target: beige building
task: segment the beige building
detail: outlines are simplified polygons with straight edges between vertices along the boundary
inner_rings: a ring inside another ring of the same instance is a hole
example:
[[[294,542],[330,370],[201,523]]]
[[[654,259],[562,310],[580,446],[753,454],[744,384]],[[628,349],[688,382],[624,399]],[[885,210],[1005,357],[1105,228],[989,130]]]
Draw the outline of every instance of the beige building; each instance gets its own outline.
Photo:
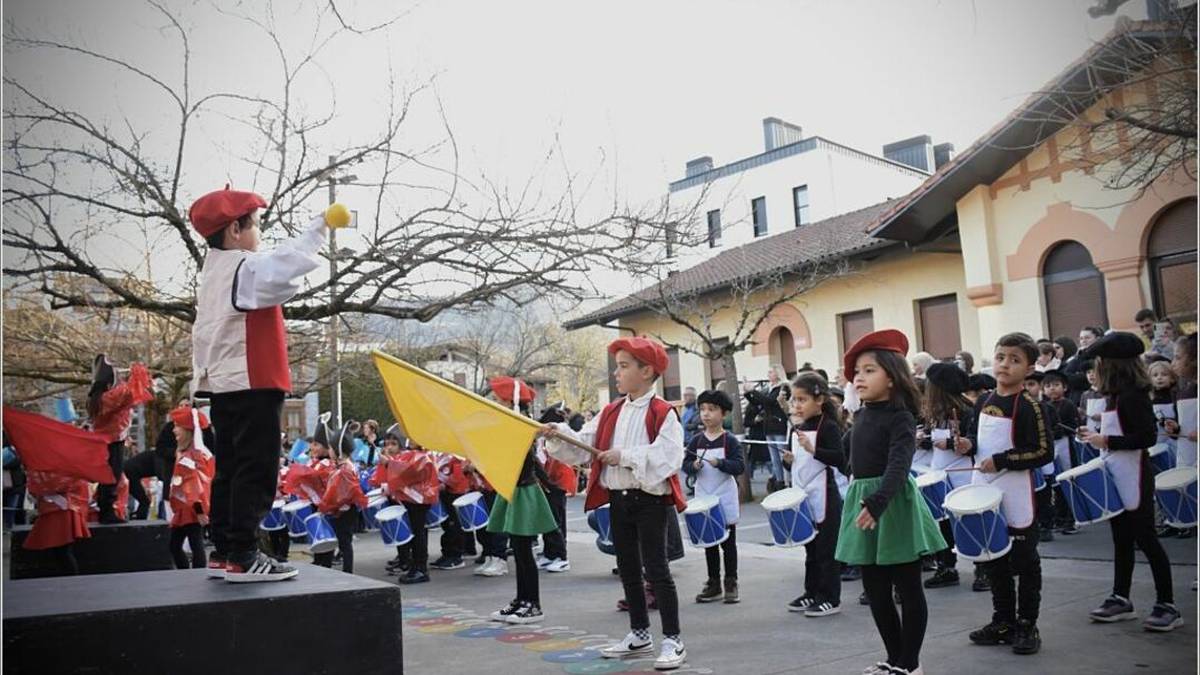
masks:
[[[763,379],[771,363],[780,363],[790,372],[805,361],[835,374],[845,347],[863,333],[879,328],[894,327],[909,335],[913,348],[947,360],[962,348],[985,360],[998,336],[1017,329],[1038,337],[1074,336],[1085,325],[1131,329],[1135,312],[1147,306],[1194,329],[1196,314],[1196,190],[1194,153],[1190,172],[1174,171],[1148,185],[1115,190],[1105,185],[1106,167],[1122,166],[1130,137],[1107,143],[1080,135],[1075,118],[1047,114],[1069,103],[1087,119],[1100,119],[1106,109],[1155,99],[1144,77],[1131,87],[1106,69],[1107,59],[1132,36],[1141,44],[1162,38],[1161,24],[1125,23],[1034,96],[956,158],[950,159],[907,196],[803,226],[732,248],[664,280],[673,293],[724,294],[745,275],[789,268],[820,256],[848,261],[854,272],[826,282],[772,312],[755,333],[753,346],[735,356],[739,376]],[[654,307],[662,295],[655,285],[566,323],[568,330],[599,323],[685,345],[692,342],[687,329],[664,318]],[[708,387],[725,376],[722,366],[674,349],[669,373],[662,379],[665,397],[675,399],[683,386]],[[713,320],[713,335],[736,332],[736,315]]]

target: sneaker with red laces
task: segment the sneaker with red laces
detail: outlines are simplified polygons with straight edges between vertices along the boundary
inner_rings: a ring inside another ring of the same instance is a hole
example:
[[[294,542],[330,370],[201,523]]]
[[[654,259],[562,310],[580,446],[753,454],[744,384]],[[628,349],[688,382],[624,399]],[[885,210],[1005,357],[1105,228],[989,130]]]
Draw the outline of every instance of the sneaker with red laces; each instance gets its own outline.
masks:
[[[227,567],[227,560],[224,554],[221,554],[214,551],[210,556],[207,565],[207,574],[210,579],[224,579]]]

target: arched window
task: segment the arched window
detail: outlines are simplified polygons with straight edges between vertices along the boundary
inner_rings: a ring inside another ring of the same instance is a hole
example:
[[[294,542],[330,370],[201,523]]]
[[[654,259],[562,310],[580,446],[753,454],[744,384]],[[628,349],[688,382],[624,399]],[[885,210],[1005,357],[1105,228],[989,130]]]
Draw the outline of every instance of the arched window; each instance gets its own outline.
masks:
[[[1066,241],[1059,244],[1051,250],[1044,261],[1042,275],[1049,332],[1051,336],[1077,335],[1080,329],[1086,326],[1108,327],[1103,276],[1093,263],[1090,253],[1083,245],[1074,241]]]
[[[796,350],[793,334],[788,328],[780,326],[771,333],[769,339],[769,347],[770,363],[782,365],[789,378],[796,373]]]
[[[1154,310],[1158,316],[1171,318],[1186,331],[1194,330],[1197,318],[1197,201],[1193,198],[1177,202],[1163,211],[1154,224],[1149,237],[1147,251],[1153,297]]]

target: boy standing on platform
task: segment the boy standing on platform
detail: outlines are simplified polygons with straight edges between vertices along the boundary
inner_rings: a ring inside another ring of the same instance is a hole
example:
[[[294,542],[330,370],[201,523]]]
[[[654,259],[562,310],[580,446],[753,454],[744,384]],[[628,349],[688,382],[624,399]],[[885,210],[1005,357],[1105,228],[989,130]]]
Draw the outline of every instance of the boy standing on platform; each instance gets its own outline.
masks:
[[[553,456],[576,465],[592,461],[584,510],[595,509],[606,502],[610,504],[612,538],[630,617],[631,632],[621,641],[600,651],[605,659],[653,652],[643,582],[643,567],[653,588],[664,629],[661,652],[654,664],[657,670],[679,669],[687,655],[680,636],[678,597],[666,556],[667,522],[686,507],[678,477],[684,454],[682,424],[671,405],[655,394],[654,383],[668,367],[668,355],[661,344],[643,337],[615,339],[607,348],[617,363],[613,374],[622,397],[610,404],[577,433],[564,424],[546,425],[543,432],[547,437],[546,450]],[[601,451],[595,456],[558,438],[574,438]]]

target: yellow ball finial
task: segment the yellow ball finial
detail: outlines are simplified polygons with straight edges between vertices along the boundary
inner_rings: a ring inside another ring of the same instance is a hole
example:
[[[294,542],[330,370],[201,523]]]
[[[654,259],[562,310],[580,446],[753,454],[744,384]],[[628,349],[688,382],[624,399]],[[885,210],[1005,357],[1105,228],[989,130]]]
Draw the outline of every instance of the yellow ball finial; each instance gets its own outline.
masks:
[[[340,203],[334,203],[328,207],[324,213],[324,219],[327,226],[334,229],[347,227],[351,221],[351,212],[346,206]]]

